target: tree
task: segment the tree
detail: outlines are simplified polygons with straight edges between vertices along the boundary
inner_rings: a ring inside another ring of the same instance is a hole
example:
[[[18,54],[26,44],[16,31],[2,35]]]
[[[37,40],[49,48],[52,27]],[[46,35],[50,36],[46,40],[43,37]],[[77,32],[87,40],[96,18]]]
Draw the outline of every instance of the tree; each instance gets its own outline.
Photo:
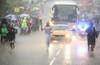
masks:
[[[9,2],[10,8],[9,8],[12,14],[13,12],[14,14],[14,9],[17,7],[23,7],[27,6],[27,2],[24,1],[26,0],[7,0],[8,4]]]
[[[6,14],[7,9],[9,6],[9,5],[6,0],[0,0],[0,16],[4,16],[2,15]]]

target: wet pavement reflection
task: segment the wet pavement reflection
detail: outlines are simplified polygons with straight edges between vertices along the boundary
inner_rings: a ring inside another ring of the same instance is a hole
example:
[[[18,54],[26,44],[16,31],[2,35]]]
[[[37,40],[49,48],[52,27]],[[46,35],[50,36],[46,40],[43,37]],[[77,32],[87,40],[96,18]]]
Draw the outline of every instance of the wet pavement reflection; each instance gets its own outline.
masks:
[[[100,64],[99,59],[100,61],[100,56],[98,57],[96,57],[97,51],[91,52],[92,51],[88,51],[87,44],[87,40],[85,39],[83,39],[76,35],[73,35],[73,41],[70,43],[51,43],[49,50],[49,57],[50,61],[49,59],[50,64],[48,65],[94,65],[94,64],[98,65],[99,62]]]

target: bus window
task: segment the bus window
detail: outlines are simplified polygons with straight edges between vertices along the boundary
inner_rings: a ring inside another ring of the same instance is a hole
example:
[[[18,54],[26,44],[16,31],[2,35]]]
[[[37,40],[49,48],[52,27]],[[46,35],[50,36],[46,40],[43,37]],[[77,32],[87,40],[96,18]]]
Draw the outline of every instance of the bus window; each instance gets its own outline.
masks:
[[[76,6],[72,5],[55,5],[53,8],[54,13],[53,14],[54,19],[60,21],[67,21],[74,22],[76,20],[77,16],[77,10]]]

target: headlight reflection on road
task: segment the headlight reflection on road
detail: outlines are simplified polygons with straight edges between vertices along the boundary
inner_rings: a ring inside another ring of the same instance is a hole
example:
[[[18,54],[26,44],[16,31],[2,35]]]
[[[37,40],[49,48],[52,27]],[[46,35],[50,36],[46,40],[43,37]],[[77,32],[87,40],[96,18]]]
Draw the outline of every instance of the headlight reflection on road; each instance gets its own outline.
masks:
[[[82,58],[86,56],[87,52],[87,48],[83,47],[78,47],[77,49],[77,53],[79,57],[83,57]]]
[[[65,61],[67,64],[71,64],[71,44],[67,44],[65,48]]]
[[[77,39],[75,35],[73,35],[72,38],[73,41],[76,41]]]
[[[49,59],[51,59],[55,51],[55,48],[53,44],[50,44],[49,51]]]
[[[56,43],[57,43],[57,40],[54,40],[51,42]]]
[[[67,59],[71,59],[71,45],[69,44],[67,44],[65,50],[65,58]]]

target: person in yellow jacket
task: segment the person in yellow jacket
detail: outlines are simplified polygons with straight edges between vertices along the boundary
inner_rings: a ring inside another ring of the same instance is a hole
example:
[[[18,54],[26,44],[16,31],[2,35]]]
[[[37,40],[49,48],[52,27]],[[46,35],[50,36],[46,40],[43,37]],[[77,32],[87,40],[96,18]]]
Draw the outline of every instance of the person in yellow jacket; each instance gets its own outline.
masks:
[[[23,31],[27,32],[27,17],[24,17],[21,24],[21,28]]]
[[[27,26],[27,18],[25,16],[22,21],[22,26],[25,27]]]

